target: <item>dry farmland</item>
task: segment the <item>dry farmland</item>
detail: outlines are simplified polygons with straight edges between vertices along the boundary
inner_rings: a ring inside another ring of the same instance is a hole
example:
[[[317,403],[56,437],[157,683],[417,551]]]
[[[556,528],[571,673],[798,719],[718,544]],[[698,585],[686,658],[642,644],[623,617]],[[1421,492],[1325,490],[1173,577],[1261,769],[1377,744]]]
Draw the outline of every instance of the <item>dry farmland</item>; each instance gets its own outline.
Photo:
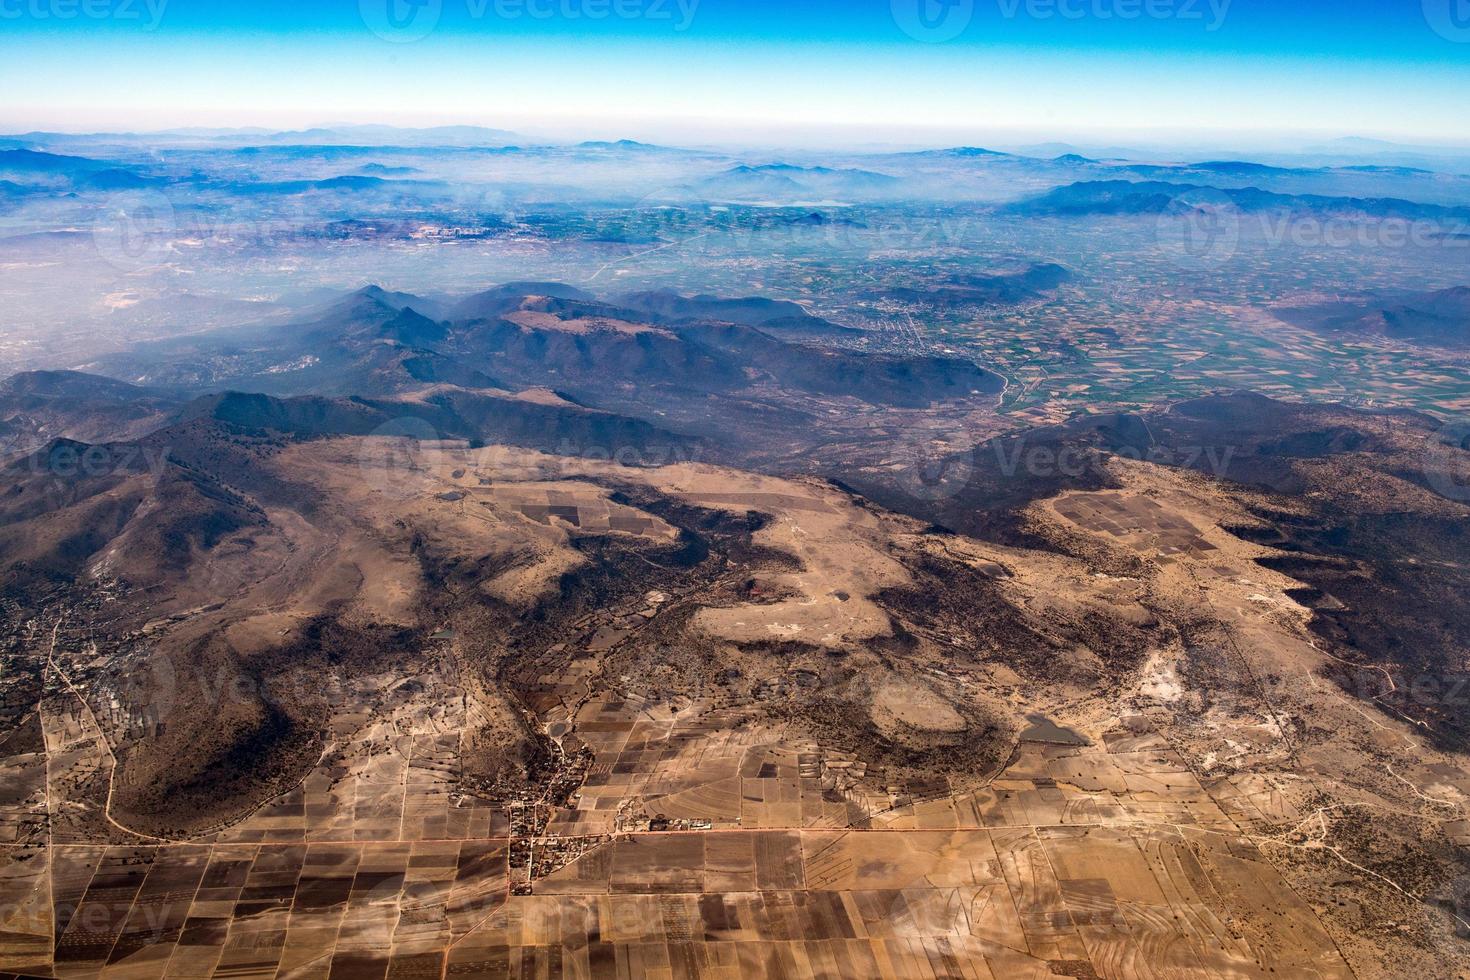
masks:
[[[1466,841],[1470,774],[1454,755],[1429,751],[1408,723],[1366,713],[1327,684],[1291,579],[1254,562],[1266,550],[1221,529],[1242,514],[1201,480],[1141,463],[1118,464],[1118,489],[1064,495],[1035,504],[1032,517],[1098,563],[941,534],[817,481],[781,480],[690,464],[643,471],[501,449],[420,446],[408,464],[364,478],[361,446],[344,439],[312,446],[314,478],[339,504],[333,510],[274,516],[250,549],[221,558],[206,574],[235,583],[229,602],[202,606],[182,587],[174,607],[123,634],[94,629],[62,601],[27,628],[43,666],[44,696],[0,759],[0,969],[11,976],[377,978],[472,976],[576,977],[1215,978],[1391,976],[1380,936],[1354,929],[1370,907],[1376,920],[1413,922],[1425,975],[1453,975],[1452,919],[1421,901],[1409,856],[1374,852],[1383,826],[1438,847]],[[405,629],[413,643],[357,665],[323,662],[274,701],[319,723],[282,766],[207,813],[147,810],[148,748],[206,711],[244,711],[228,700],[208,702],[185,680],[186,654],[210,643],[262,655],[300,642],[327,609],[353,630]],[[173,651],[145,702],[115,682],[117,658],[138,656]],[[1211,611],[1188,636],[1159,626],[1184,607]],[[1063,621],[1105,621],[1110,634],[1063,635]],[[269,465],[299,475],[298,447]],[[940,613],[915,613],[915,589]]]

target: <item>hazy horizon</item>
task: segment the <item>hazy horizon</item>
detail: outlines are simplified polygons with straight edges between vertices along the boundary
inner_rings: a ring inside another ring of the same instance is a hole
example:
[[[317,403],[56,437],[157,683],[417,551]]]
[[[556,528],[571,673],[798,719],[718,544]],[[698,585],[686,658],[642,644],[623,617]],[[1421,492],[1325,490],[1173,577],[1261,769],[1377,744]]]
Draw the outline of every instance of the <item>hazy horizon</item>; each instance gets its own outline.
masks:
[[[1034,156],[1073,150],[1141,159],[1140,154],[1172,159],[1202,158],[1201,154],[1292,156],[1332,153],[1368,159],[1379,153],[1407,152],[1454,157],[1470,152],[1470,141],[1413,140],[1359,131],[1226,131],[1001,129],[991,130],[957,128],[918,130],[896,127],[880,131],[863,126],[758,128],[652,119],[613,126],[591,122],[579,126],[516,125],[514,121],[488,119],[387,121],[372,116],[354,119],[320,119],[297,124],[246,121],[235,124],[216,120],[214,125],[187,123],[140,128],[45,125],[0,127],[0,140],[22,141],[47,136],[74,138],[132,137],[140,140],[190,137],[220,139],[382,129],[384,141],[361,140],[360,145],[392,145],[391,134],[460,129],[502,134],[506,142],[535,146],[572,146],[586,142],[639,142],[683,149],[725,152],[836,152],[858,154],[936,150],[967,146]],[[503,145],[487,136],[484,147]]]
[[[1449,94],[1470,82],[1469,35],[1449,0],[1402,5],[1241,0],[886,0],[843,5],[825,0],[794,11],[773,3],[724,0],[364,0],[299,9],[272,2],[221,9],[190,0],[9,0],[0,6],[0,84],[9,94],[0,116],[2,130],[146,131],[218,122],[292,129],[331,119],[422,125],[483,124],[551,132],[594,128],[635,138],[665,138],[689,128],[790,144],[835,145],[820,132],[861,131],[863,142],[929,142],[912,134],[1034,133],[1037,139],[1069,139],[1071,134],[1207,133],[1229,143],[1247,135],[1317,132],[1449,145],[1470,142],[1470,124]]]

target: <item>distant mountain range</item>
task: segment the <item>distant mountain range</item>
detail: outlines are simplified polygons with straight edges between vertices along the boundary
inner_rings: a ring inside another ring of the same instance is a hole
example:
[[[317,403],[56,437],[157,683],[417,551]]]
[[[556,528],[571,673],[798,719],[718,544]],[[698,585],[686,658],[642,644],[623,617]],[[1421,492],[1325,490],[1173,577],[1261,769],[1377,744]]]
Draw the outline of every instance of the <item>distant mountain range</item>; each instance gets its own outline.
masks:
[[[39,371],[15,375],[0,382],[0,458],[13,453],[30,451],[58,437],[86,441],[138,438],[163,424],[182,401],[178,396],[109,378],[72,371]]]
[[[889,287],[868,293],[873,297],[943,307],[971,305],[1007,305],[1038,300],[1075,278],[1069,269],[1053,263],[1040,263],[1009,272],[949,276],[943,282],[911,287]]]
[[[670,290],[657,290],[626,294],[617,298],[618,305],[647,315],[662,323],[675,323],[683,321],[710,320],[756,327],[768,333],[825,337],[853,337],[861,335],[861,331],[817,317],[803,306],[793,302],[757,297],[729,299],[708,295],[686,296]]]
[[[837,169],[826,167],[805,167],[786,164],[771,164],[752,166],[741,164],[696,185],[704,197],[721,200],[789,200],[796,196],[814,199],[865,199],[890,193],[902,183],[898,178],[885,174],[859,169]]]
[[[918,410],[942,402],[990,401],[1004,387],[1000,377],[965,358],[931,354],[892,355],[854,349],[864,332],[814,316],[798,303],[763,297],[727,298],[662,291],[635,292],[604,301],[578,288],[558,283],[526,282],[500,285],[463,298],[430,297],[367,286],[288,323],[264,323],[147,344],[96,360],[86,369],[108,377],[75,374],[18,376],[0,390],[0,422],[27,432],[27,448],[44,436],[99,439],[142,423],[204,414],[236,424],[310,434],[314,426],[359,436],[398,416],[413,415],[443,434],[543,448],[553,439],[603,439],[618,444],[707,445],[738,457],[786,439],[794,446],[815,439],[834,405]],[[1021,279],[1053,281],[1056,273],[1042,266]]]
[[[472,127],[444,127],[412,130],[357,125],[282,132],[189,130],[158,134],[25,134],[0,139],[0,201],[179,187],[182,194],[216,208],[235,203],[231,198],[336,195],[343,218],[397,220],[420,210],[426,219],[464,215],[479,186],[485,199],[582,200],[646,207],[652,202],[797,206],[801,205],[963,201],[996,204],[1100,182],[1167,183],[1296,196],[1340,197],[1370,201],[1402,200],[1441,206],[1470,205],[1470,178],[1430,161],[1363,161],[1328,164],[1224,158],[1191,163],[1078,153],[1062,144],[1037,147],[1035,156],[970,146],[896,153],[814,155],[808,152],[770,160],[619,139],[553,145],[520,139],[512,132]]]
[[[1045,216],[1120,215],[1160,215],[1193,209],[1203,195],[1213,195],[1243,212],[1290,212],[1357,217],[1414,219],[1429,218],[1470,218],[1470,206],[1448,207],[1392,198],[1364,198],[1318,195],[1281,194],[1254,187],[1237,188],[1157,181],[1102,180],[1076,182],[1018,202],[1004,209],[1012,214]]]
[[[161,186],[167,181],[149,176],[133,168],[115,166],[103,161],[25,149],[0,150],[0,178],[16,192],[73,191],[111,192]]]
[[[1286,322],[1325,334],[1339,336],[1369,336],[1418,345],[1470,351],[1470,287],[1461,286],[1438,291],[1410,294],[1378,295],[1275,310],[1275,315]]]
[[[187,128],[141,133],[110,133],[76,134],[52,132],[27,132],[8,138],[19,144],[45,145],[108,146],[136,145],[155,146],[210,146],[214,147],[278,145],[383,145],[425,147],[444,146],[498,146],[524,142],[522,137],[510,131],[474,126],[452,126],[409,128],[380,125],[346,125],[282,131],[254,128]]]

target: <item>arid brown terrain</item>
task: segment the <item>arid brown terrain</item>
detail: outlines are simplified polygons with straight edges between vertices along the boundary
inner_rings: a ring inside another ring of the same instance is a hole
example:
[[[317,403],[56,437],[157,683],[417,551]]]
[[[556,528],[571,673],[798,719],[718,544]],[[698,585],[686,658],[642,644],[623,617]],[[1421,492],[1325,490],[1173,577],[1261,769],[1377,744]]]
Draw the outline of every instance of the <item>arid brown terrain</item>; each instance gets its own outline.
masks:
[[[839,387],[893,424],[950,433],[976,402],[891,405],[892,362],[833,370],[815,354],[717,385],[697,366],[670,393],[665,427],[642,417],[639,385],[596,406],[529,373],[531,364],[575,364],[589,335],[632,363],[760,346],[730,326],[689,331],[607,318],[606,311],[492,296],[500,349],[547,334],[567,349],[525,357],[514,380],[417,375],[397,339],[361,350],[392,353],[393,386],[358,397],[217,395],[175,403],[156,432],[93,445],[57,437],[0,472],[0,581],[5,626],[0,714],[0,972],[17,975],[354,977],[481,976],[1316,977],[1467,976],[1470,846],[1465,535],[1470,454],[1429,419],[1229,396],[997,436],[976,424],[970,446],[933,474],[913,467],[935,445],[921,436],[803,468],[692,420],[695,381],[732,406],[773,385],[796,414]]]

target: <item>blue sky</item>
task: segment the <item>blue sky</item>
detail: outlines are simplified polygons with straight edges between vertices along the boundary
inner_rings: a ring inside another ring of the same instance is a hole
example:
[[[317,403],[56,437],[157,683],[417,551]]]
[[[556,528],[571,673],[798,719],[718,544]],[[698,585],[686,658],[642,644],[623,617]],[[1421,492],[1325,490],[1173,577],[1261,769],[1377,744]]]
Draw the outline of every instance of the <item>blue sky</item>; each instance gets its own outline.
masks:
[[[330,0],[324,2],[165,0],[0,0],[0,129],[133,129],[185,125],[301,126],[331,120],[412,124],[473,123],[514,128],[579,129],[600,136],[665,132],[683,125],[785,134],[846,129],[874,140],[993,134],[1075,137],[1081,134],[1359,134],[1448,143],[1470,143],[1470,0],[846,0]]]

